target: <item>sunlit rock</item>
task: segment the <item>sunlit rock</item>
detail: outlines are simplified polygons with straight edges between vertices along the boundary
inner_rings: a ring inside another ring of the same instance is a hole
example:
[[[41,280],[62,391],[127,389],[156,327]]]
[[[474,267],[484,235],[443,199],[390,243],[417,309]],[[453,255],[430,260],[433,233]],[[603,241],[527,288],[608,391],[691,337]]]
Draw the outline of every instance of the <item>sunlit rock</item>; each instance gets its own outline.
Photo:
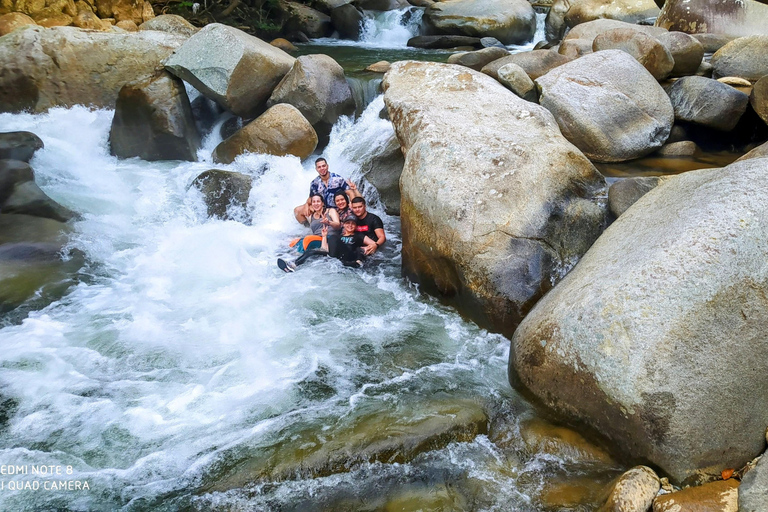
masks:
[[[646,466],[636,466],[626,472],[611,484],[606,501],[598,510],[598,512],[647,512],[651,507],[654,499],[660,488],[659,478],[654,471]]]
[[[565,37],[559,46],[558,51],[559,53],[572,59],[592,52],[593,43],[597,36],[607,31],[622,28],[640,31],[648,35],[655,37],[667,32],[665,29],[651,26],[637,25],[616,20],[608,19],[599,19],[580,24],[574,27]]]
[[[96,9],[96,13],[101,19],[110,18],[114,18],[117,22],[125,20],[129,20],[139,25],[155,17],[154,12],[149,2],[140,0],[95,0],[93,3]]]
[[[427,8],[424,14],[424,21],[440,33],[463,35],[478,37],[491,36],[506,44],[519,44],[532,40],[536,26],[535,12],[526,0],[453,0],[449,2],[438,2]]]
[[[656,17],[660,11],[654,0],[555,0],[547,14],[545,27],[547,40],[556,42],[561,40],[566,30],[581,24],[598,19],[604,19],[617,20],[633,24]]]
[[[35,21],[30,17],[23,13],[19,12],[12,12],[0,16],[0,37],[10,33],[18,28],[29,25],[36,25]]]
[[[317,135],[311,125],[296,107],[282,102],[270,108],[263,114],[220,143],[213,152],[213,161],[223,163],[231,163],[237,156],[246,152],[268,154],[279,156],[293,155],[305,160],[317,147],[318,140]]]
[[[669,50],[654,37],[634,29],[616,28],[602,33],[595,37],[593,44],[593,51],[598,51],[616,49],[624,51],[632,56],[647,69],[650,74],[658,80],[663,80],[669,75],[674,67],[675,62]]]
[[[163,14],[142,23],[138,27],[139,30],[152,30],[172,33],[181,36],[190,37],[200,30],[184,18],[180,16],[172,14]]]
[[[571,272],[537,304],[515,332],[511,345],[509,376],[514,387],[525,387],[555,413],[588,424],[632,457],[647,460],[678,483],[697,473],[718,474],[724,469],[741,467],[764,449],[768,411],[753,405],[764,398],[768,384],[768,359],[764,344],[768,302],[763,291],[768,282],[765,254],[768,249],[768,217],[764,206],[768,198],[768,158],[741,161],[722,169],[695,170],[670,178],[639,200],[608,228]]]
[[[448,58],[447,62],[451,64],[456,64],[466,66],[478,71],[486,65],[507,55],[509,55],[509,51],[504,48],[494,47],[482,48],[484,49],[468,52],[461,52],[453,54]]]
[[[212,169],[202,173],[193,181],[192,185],[203,193],[208,215],[221,219],[249,220],[250,218],[245,211],[249,198],[253,180],[250,176],[237,172]],[[230,212],[237,212],[233,216]]]
[[[498,69],[497,74],[499,82],[513,92],[518,96],[527,101],[536,102],[538,98],[537,90],[534,83],[522,67],[513,63],[508,63]]]
[[[671,76],[683,76],[695,74],[701,64],[704,54],[704,49],[702,44],[695,38],[687,34],[680,32],[668,32],[656,36],[657,40],[664,45],[671,55],[674,61],[674,66],[671,72]]]
[[[407,158],[400,180],[404,274],[428,290],[468,310],[476,321],[510,333],[534,302],[571,266],[600,233],[607,209],[599,200],[605,193],[604,181],[587,159],[563,138],[549,111],[519,98],[490,77],[466,68],[443,64],[406,61],[394,64],[384,78],[385,104]]]
[[[38,27],[31,27],[0,38],[0,60],[3,64],[3,72],[0,76],[0,111],[15,112],[26,110],[41,112],[55,106],[69,107],[77,104],[88,105],[100,108],[113,108],[120,89],[128,82],[153,73],[167,56],[185,40],[181,37],[157,32],[122,33],[85,31],[72,27],[45,29]]]
[[[738,505],[739,481],[734,479],[716,481],[699,486],[688,487],[673,493],[660,495],[653,501],[653,512],[701,511],[710,512],[736,512],[741,510]]]
[[[296,59],[281,50],[235,28],[215,23],[208,25],[185,41],[181,47],[164,62],[166,69],[186,82],[236,115],[246,117],[255,113],[263,106],[274,88],[291,68]]]
[[[729,35],[738,37],[755,34],[763,34],[768,35],[768,25],[766,21],[768,17],[768,5],[754,0],[666,0],[656,22],[656,26],[687,33],[712,33]]]
[[[535,80],[541,90],[539,103],[552,112],[564,136],[594,161],[603,162],[623,161],[641,157],[661,147],[669,135],[674,119],[674,113],[669,98],[653,76],[629,54],[620,50],[606,50],[587,55],[558,67]],[[585,105],[599,105],[599,108],[585,109]]]
[[[481,71],[486,74],[498,79],[498,69],[507,64],[511,63],[519,66],[525,70],[532,81],[555,68],[572,60],[560,54],[553,50],[534,50],[527,52],[522,52],[503,57],[492,62],[483,67]]]

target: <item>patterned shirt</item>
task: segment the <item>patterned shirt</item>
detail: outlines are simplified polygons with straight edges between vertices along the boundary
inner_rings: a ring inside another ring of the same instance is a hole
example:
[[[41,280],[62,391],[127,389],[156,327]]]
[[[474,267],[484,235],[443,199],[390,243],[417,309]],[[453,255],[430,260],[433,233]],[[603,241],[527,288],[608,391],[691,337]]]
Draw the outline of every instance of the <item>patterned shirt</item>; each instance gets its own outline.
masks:
[[[319,175],[311,182],[310,189],[310,196],[314,194],[319,194],[323,196],[326,206],[330,208],[336,208],[333,198],[337,192],[343,192],[349,189],[349,185],[344,178],[334,173],[329,172],[329,177],[326,185]]]

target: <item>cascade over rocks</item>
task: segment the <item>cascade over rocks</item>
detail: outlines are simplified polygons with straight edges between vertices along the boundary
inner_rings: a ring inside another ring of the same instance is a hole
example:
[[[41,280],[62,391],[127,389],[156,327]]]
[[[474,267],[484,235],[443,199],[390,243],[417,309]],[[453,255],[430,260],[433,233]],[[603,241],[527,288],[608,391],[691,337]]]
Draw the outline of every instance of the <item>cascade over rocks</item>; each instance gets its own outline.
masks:
[[[278,156],[293,155],[303,159],[311,155],[317,146],[318,140],[317,135],[311,125],[296,107],[286,103],[282,103],[270,107],[266,112],[220,143],[213,152],[213,161],[220,163],[231,163],[237,156],[246,152],[269,154]]]
[[[140,77],[152,74],[160,67],[162,61],[184,42],[184,38],[170,34],[151,31],[127,33],[85,31],[71,27],[59,27],[50,29],[31,27],[0,38],[0,60],[3,64],[3,72],[0,76],[0,112],[18,112],[24,110],[42,112],[54,106],[90,105],[99,108],[113,108],[119,92],[123,85]]]
[[[506,64],[516,64],[525,70],[531,80],[534,80],[547,73],[551,70],[561,65],[571,61],[571,59],[560,54],[553,50],[532,50],[532,51],[516,53],[496,60],[483,67],[481,71],[486,74],[498,79],[498,70]]]
[[[594,52],[613,49],[619,49],[630,54],[647,69],[656,80],[663,80],[669,75],[674,67],[675,62],[670,52],[654,37],[634,29],[617,28],[602,33],[595,37],[592,48]]]
[[[674,112],[668,96],[650,73],[629,54],[620,50],[606,50],[590,54],[556,68],[535,81],[541,89],[539,103],[552,112],[564,136],[592,160],[600,162],[618,162],[641,157],[661,147],[669,135],[674,119]],[[584,105],[600,105],[599,109],[585,111]]]
[[[665,28],[671,31],[678,31],[691,34],[700,33],[711,33],[728,35],[738,37],[756,34],[763,34],[768,35],[768,25],[765,21],[768,17],[768,5],[752,0],[740,0],[736,1],[724,0],[666,0],[664,5],[656,21],[656,26]]]
[[[36,151],[44,147],[44,143],[38,136],[33,133],[25,131],[11,132],[0,133],[0,159],[21,160],[19,161],[29,162]]]
[[[257,38],[229,26],[214,23],[208,25],[185,41],[183,45],[164,62],[166,69],[183,80],[189,83],[201,92],[238,116],[249,117],[257,113],[281,79],[289,72],[296,59],[279,49]]]
[[[439,2],[432,5],[425,10],[424,17],[425,22],[439,33],[463,35],[480,37],[491,36],[506,44],[517,44],[529,41],[533,38],[536,26],[535,12],[529,3],[525,0],[452,0],[448,2]]]
[[[406,157],[400,181],[404,273],[430,291],[468,309],[476,320],[509,334],[535,301],[549,289],[600,233],[606,217],[604,180],[587,159],[562,137],[549,111],[518,98],[493,79],[469,69],[445,64],[406,61],[394,63],[384,78],[385,104]]]
[[[669,91],[669,96],[673,106],[676,120],[686,121],[723,131],[729,131],[734,128],[745,111],[749,102],[749,96],[728,85],[708,78],[695,76],[682,77],[674,83]]]
[[[332,127],[340,117],[354,114],[356,106],[351,89],[345,77],[343,68],[332,58],[326,55],[316,54],[303,56],[297,58],[292,68],[274,90],[267,103],[268,107],[281,103],[288,103],[297,108],[314,128],[323,145],[327,143]]]
[[[509,376],[513,387],[527,389],[555,413],[591,426],[631,457],[647,460],[679,482],[698,473],[719,474],[723,469],[740,467],[764,450],[768,409],[753,406],[765,400],[768,383],[768,352],[764,333],[768,314],[766,252],[768,248],[768,182],[763,179],[768,169],[768,158],[745,160],[721,169],[694,170],[671,178],[641,198],[607,229],[571,272],[535,306],[515,332],[511,345]]]
[[[713,78],[731,76],[743,78],[754,82],[768,74],[768,35],[760,35],[739,38],[732,41],[721,48],[712,56],[711,61],[713,68]]]
[[[554,0],[546,18],[545,27],[547,40],[556,42],[561,40],[566,30],[581,24],[598,19],[607,19],[620,21],[633,24],[658,16],[660,11],[654,0]]]
[[[196,161],[201,140],[183,82],[166,71],[162,71],[155,75],[126,84],[121,90],[118,97],[110,133],[111,153],[121,158],[139,157],[146,161],[165,160],[179,160]]]
[[[702,44],[695,38],[682,32],[668,32],[656,36],[659,42],[664,45],[671,55],[674,62],[674,66],[671,72],[671,76],[683,76],[695,74],[702,62],[704,54],[704,49]]]
[[[559,47],[558,52],[570,58],[575,58],[592,52],[593,43],[597,36],[607,31],[622,28],[636,30],[651,36],[656,37],[668,31],[664,29],[650,26],[638,25],[617,20],[605,19],[598,19],[577,25],[566,35]]]

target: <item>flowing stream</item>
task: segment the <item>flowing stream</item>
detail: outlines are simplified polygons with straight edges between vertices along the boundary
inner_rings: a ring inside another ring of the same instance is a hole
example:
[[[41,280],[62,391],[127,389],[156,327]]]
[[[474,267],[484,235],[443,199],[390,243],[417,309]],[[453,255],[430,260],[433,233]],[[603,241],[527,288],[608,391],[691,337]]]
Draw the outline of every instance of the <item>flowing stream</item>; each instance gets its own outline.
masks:
[[[521,438],[520,430],[537,416],[506,382],[508,339],[484,331],[428,297],[400,277],[399,218],[386,216],[376,205],[376,195],[367,187],[372,210],[384,218],[389,243],[361,272],[327,259],[311,261],[294,274],[282,274],[275,265],[276,257],[290,254],[286,243],[304,231],[292,218],[292,207],[305,199],[309,181],[316,175],[311,160],[248,154],[221,168],[254,176],[249,207],[252,225],[207,218],[201,195],[189,185],[198,174],[213,167],[209,155],[220,139],[214,133],[204,143],[199,162],[147,162],[137,159],[120,160],[109,155],[108,138],[113,111],[77,107],[40,114],[0,114],[2,131],[29,130],[46,143],[32,160],[37,182],[53,199],[80,213],[70,245],[86,254],[87,265],[64,297],[18,321],[8,316],[0,332],[0,471],[0,510],[142,510],[400,510],[399,505],[435,510],[542,510],[541,496],[553,482],[569,478],[603,482],[618,470],[614,464],[588,461],[579,453],[544,449]],[[360,181],[360,162],[375,156],[393,135],[392,125],[378,116],[384,102],[379,95],[357,120],[344,119],[336,125],[325,153],[332,170]],[[331,447],[384,437],[382,443],[430,417],[433,430],[467,410],[486,415],[488,429],[469,438],[443,436],[401,458],[371,462]],[[55,473],[38,473],[44,465]],[[587,510],[577,503],[570,510]]]

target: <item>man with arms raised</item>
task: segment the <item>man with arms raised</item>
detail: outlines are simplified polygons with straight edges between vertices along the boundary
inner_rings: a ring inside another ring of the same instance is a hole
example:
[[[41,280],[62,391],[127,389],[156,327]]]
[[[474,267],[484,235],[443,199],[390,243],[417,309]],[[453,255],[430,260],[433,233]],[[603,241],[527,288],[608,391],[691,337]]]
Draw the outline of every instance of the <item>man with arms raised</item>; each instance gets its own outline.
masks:
[[[351,200],[351,208],[353,212],[358,218],[356,231],[368,237],[375,242],[375,245],[368,245],[363,248],[366,255],[372,255],[386,240],[382,219],[375,214],[367,212],[365,199],[359,195]]]
[[[310,213],[310,199],[312,195],[319,194],[324,198],[325,206],[329,208],[335,208],[334,195],[338,192],[345,192],[350,199],[361,196],[354,184],[346,180],[342,177],[329,171],[328,163],[325,158],[320,157],[315,162],[315,167],[318,175],[312,182],[310,186],[309,198],[306,203],[298,206],[294,209],[294,214],[297,221],[302,224],[307,224]]]

